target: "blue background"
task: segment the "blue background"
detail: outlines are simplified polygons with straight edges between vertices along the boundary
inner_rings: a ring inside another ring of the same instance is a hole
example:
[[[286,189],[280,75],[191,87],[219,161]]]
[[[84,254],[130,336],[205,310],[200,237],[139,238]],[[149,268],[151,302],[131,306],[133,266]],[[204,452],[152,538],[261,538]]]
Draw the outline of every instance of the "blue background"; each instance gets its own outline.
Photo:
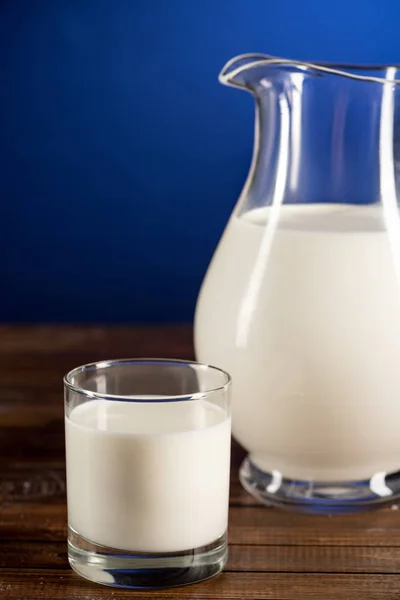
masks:
[[[400,62],[400,5],[397,0],[368,3],[363,0],[337,0],[333,3],[303,0],[2,0],[0,7],[0,200],[1,204],[0,321],[188,321],[192,319],[196,296],[209,260],[246,177],[252,152],[253,102],[250,95],[222,87],[217,80],[218,71],[231,56],[246,52],[264,52],[292,58],[354,62]]]

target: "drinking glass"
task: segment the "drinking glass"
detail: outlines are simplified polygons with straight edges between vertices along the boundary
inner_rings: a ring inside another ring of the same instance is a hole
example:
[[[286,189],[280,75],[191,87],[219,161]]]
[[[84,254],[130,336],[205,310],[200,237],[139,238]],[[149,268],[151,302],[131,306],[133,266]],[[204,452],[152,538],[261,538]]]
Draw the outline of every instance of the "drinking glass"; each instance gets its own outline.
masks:
[[[186,361],[156,359],[101,361],[79,367],[64,376],[68,519],[68,556],[71,567],[84,578],[100,583],[115,586],[143,588],[156,588],[187,584],[208,578],[220,572],[227,561],[227,534],[230,460],[230,376],[219,368]]]

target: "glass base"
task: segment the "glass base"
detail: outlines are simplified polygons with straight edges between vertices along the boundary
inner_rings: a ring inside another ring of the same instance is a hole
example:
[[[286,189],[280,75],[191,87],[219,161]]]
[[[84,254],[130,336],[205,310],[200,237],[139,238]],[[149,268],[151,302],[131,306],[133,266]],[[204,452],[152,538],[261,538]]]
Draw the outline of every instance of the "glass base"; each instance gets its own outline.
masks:
[[[101,546],[88,541],[69,527],[68,540],[68,559],[73,570],[83,577],[93,582],[116,587],[143,589],[155,589],[187,585],[207,579],[216,575],[224,569],[227,559],[227,537],[226,533],[211,544],[198,548],[179,552],[160,554],[129,552]]]
[[[261,502],[265,504],[312,514],[326,514],[359,512],[376,507],[380,507],[383,503],[394,503],[400,496],[400,472],[387,475],[383,473],[378,473],[369,480],[350,482],[319,482],[299,481],[285,478],[278,471],[272,474],[264,472],[252,463],[251,458],[247,456],[240,467],[239,476],[241,483],[246,490]]]

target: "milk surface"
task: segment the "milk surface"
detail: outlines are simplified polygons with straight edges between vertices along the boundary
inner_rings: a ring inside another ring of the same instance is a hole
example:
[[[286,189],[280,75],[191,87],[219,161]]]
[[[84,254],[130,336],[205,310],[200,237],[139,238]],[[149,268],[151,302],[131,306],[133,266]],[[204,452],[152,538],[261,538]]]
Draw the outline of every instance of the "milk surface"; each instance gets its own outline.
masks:
[[[196,312],[195,337],[197,359],[219,365],[233,376],[233,433],[251,454],[253,462],[266,471],[279,471],[289,478],[320,481],[345,481],[365,479],[378,472],[392,472],[400,469],[400,329],[399,254],[396,248],[396,233],[390,241],[385,228],[382,209],[377,206],[322,205],[282,206],[277,221],[269,208],[256,209],[240,217],[232,217],[213,260],[202,288]]]
[[[67,489],[69,526],[83,537],[95,543],[119,549],[142,552],[175,552],[199,547],[214,541],[226,531],[228,514],[230,447],[230,420],[219,407],[202,400],[168,403],[146,403],[94,400],[74,408],[66,420]]]

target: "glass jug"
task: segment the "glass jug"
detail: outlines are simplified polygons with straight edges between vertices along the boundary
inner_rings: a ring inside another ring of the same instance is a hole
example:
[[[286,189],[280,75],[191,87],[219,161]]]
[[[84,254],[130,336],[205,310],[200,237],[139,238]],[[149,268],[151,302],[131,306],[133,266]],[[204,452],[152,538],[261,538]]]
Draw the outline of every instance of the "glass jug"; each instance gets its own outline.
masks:
[[[243,487],[263,502],[311,512],[334,512],[359,510],[400,496],[400,225],[398,204],[400,167],[400,90],[397,66],[363,67],[311,64],[259,55],[243,55],[227,63],[220,75],[221,83],[252,92],[256,102],[254,155],[247,181],[213,258],[200,291],[195,317],[195,347],[198,360],[224,367],[233,377],[233,434],[249,453],[239,471]]]

